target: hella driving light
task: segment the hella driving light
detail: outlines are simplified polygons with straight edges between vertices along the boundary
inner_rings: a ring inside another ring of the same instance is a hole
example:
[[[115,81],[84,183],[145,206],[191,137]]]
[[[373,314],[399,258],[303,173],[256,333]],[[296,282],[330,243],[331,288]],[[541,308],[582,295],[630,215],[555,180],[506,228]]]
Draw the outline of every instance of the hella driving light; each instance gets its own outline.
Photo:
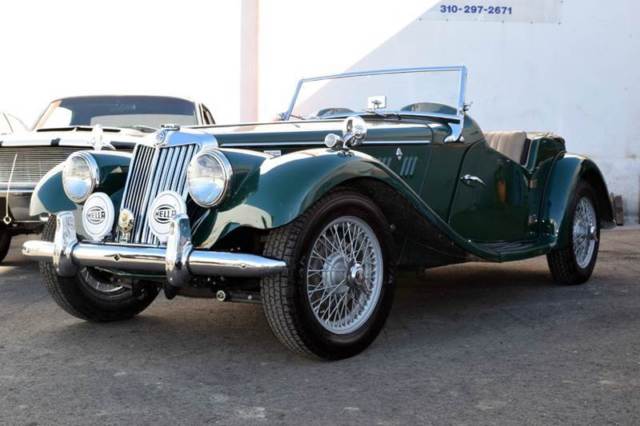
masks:
[[[221,152],[214,150],[210,150],[199,153],[195,156],[189,164],[187,181],[190,195],[193,200],[199,205],[203,207],[212,207],[220,203],[226,194],[232,174],[232,168],[226,157]]]
[[[82,221],[84,230],[88,234],[92,241],[102,241],[106,236],[110,234],[113,228],[115,217],[115,208],[109,196],[104,193],[99,192],[90,195],[83,206],[82,217]]]
[[[161,243],[166,243],[170,234],[172,222],[178,217],[186,213],[187,209],[186,204],[181,195],[173,191],[163,191],[156,197],[147,213],[147,218],[149,226],[152,232],[158,239]]]
[[[86,200],[96,187],[99,180],[99,170],[96,162],[92,155],[86,152],[78,152],[71,155],[66,161],[63,167],[62,178],[64,191],[69,198],[76,203],[81,203]]]

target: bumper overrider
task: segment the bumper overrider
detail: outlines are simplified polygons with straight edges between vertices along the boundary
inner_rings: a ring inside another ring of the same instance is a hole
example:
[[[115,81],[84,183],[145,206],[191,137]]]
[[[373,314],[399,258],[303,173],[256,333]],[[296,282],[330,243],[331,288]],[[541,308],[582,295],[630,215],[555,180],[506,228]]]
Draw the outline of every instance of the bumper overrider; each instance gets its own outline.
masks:
[[[52,260],[58,275],[65,277],[74,276],[80,267],[100,267],[135,273],[149,273],[166,274],[168,283],[177,287],[186,286],[193,276],[214,276],[248,278],[257,278],[281,272],[286,268],[286,263],[280,260],[271,259],[251,254],[228,252],[220,252],[194,249],[191,242],[191,228],[187,214],[179,213],[171,222],[169,236],[165,247],[153,247],[135,246],[111,243],[78,242],[73,212],[59,212],[57,216],[56,230],[53,242],[36,240],[24,242],[22,250],[23,254],[36,260]]]

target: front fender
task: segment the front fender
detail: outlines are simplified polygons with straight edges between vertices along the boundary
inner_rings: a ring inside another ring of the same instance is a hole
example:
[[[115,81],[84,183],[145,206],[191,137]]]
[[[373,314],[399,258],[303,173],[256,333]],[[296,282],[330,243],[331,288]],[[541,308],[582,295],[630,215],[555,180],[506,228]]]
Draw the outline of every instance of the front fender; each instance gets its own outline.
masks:
[[[597,165],[591,160],[582,156],[571,154],[564,154],[554,162],[548,182],[541,217],[544,231],[552,236],[555,241],[555,247],[565,247],[568,243],[568,227],[572,227],[570,216],[569,206],[577,184],[581,179],[589,182],[595,192],[601,228],[609,228],[615,226],[613,210],[605,181]]]
[[[293,221],[330,190],[353,178],[372,178],[386,182],[397,189],[409,198],[415,198],[413,191],[383,164],[373,157],[358,151],[343,153],[320,148],[294,152],[280,157],[259,159],[256,164],[256,154],[252,153],[245,154],[256,166],[254,171],[245,175],[240,182],[234,184],[235,189],[229,201],[224,203],[216,212],[212,210],[206,218],[194,231],[194,244],[203,247],[210,247],[217,241],[235,229],[244,226],[259,229],[273,229],[287,224]],[[236,170],[242,162],[237,151],[223,150]]]
[[[39,182],[36,186],[30,202],[30,215],[35,216],[42,214],[54,214],[61,211],[81,211],[81,206],[76,204],[67,197],[64,191],[62,183],[62,170],[64,163],[61,163],[48,172]],[[96,191],[103,192],[111,196],[114,205],[119,206],[132,154],[108,151],[90,151],[98,165],[100,178]]]

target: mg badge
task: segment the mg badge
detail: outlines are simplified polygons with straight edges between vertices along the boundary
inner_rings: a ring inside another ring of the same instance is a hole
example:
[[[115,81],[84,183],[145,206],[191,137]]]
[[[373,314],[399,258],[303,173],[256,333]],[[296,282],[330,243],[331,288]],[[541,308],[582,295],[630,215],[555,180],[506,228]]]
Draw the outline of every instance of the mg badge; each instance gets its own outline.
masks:
[[[160,129],[155,135],[155,146],[159,146],[163,145],[167,143],[167,139],[169,135],[169,132],[174,131],[180,131],[180,125],[176,124],[163,124]]]
[[[155,138],[155,145],[158,146],[164,144],[167,136],[168,131],[166,129],[162,129],[156,133]]]

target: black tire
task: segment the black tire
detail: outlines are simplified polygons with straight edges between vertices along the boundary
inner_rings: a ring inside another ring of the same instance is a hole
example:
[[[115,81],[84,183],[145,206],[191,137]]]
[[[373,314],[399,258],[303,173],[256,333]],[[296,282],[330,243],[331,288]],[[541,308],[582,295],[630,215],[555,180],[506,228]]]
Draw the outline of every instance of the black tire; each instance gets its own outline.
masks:
[[[78,318],[93,322],[109,322],[129,319],[146,309],[153,301],[158,293],[158,288],[154,284],[140,286],[139,294],[134,296],[131,288],[123,287],[116,291],[110,292],[101,292],[88,284],[88,279],[93,279],[107,283],[108,274],[87,268],[78,271],[75,277],[68,278],[58,276],[52,263],[47,261],[41,261],[39,265],[45,286],[57,304],[68,313]],[[42,235],[43,240],[53,241],[56,223],[55,217],[51,216],[44,229]]]
[[[600,219],[597,201],[593,188],[586,181],[580,181],[577,186],[569,206],[570,215],[568,217],[569,222],[566,227],[564,237],[568,242],[567,246],[560,249],[554,250],[547,254],[547,261],[553,278],[556,283],[564,285],[576,285],[585,283],[591,276],[597,260],[600,238]],[[588,199],[593,207],[595,212],[595,222],[596,234],[595,244],[591,258],[587,265],[581,266],[577,260],[574,247],[573,230],[573,226],[577,210],[578,203],[583,198]]]
[[[280,274],[264,278],[261,282],[261,293],[265,315],[274,334],[283,344],[292,350],[309,356],[332,360],[346,358],[357,354],[369,346],[382,329],[390,310],[393,298],[394,286],[392,258],[393,242],[389,225],[379,208],[368,198],[359,193],[347,190],[338,190],[327,195],[296,220],[290,224],[272,231],[268,235],[263,254],[268,257],[282,259],[289,265],[288,269]],[[333,220],[344,216],[354,216],[365,222],[374,232],[382,252],[383,267],[382,282],[380,294],[369,318],[358,328],[347,334],[334,334],[322,326],[313,313],[307,294],[307,281],[305,273],[308,260],[308,255],[313,243],[323,228]]]
[[[0,227],[0,263],[4,260],[7,255],[10,248],[12,236],[3,224]]]

